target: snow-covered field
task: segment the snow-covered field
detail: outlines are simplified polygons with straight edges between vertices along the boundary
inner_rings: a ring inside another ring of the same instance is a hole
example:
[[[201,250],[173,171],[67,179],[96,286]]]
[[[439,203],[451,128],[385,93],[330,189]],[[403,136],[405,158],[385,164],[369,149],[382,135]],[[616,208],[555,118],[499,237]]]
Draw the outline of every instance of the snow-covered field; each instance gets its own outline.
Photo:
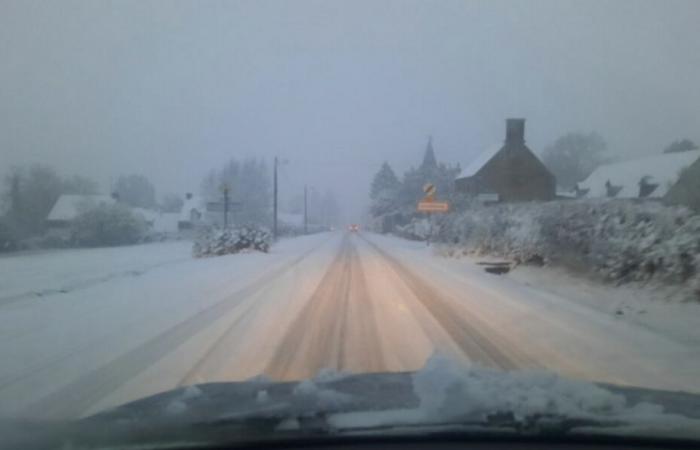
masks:
[[[24,407],[89,372],[98,369],[119,356],[215,304],[278,268],[289,265],[300,256],[329,240],[326,234],[280,242],[269,254],[253,253],[195,260],[191,255],[191,242],[179,242],[117,248],[57,251],[48,253],[37,253],[0,258],[0,298],[6,299],[0,306],[0,399],[0,414],[17,413],[20,405]],[[213,315],[199,327],[177,336],[168,343],[175,347],[204,329],[219,317]],[[151,364],[171,350],[165,345],[145,363]],[[137,367],[117,366],[126,376]]]
[[[440,257],[422,243],[371,234],[336,232],[282,240],[267,254],[253,252],[213,258],[193,259],[187,241],[110,249],[71,250],[0,257],[0,395],[0,416],[76,417],[179,386],[212,381],[244,380],[260,374],[283,380],[306,378],[325,368],[354,372],[415,371],[436,351],[473,364],[508,370],[526,369],[550,370],[569,377],[622,384],[700,392],[700,354],[694,333],[679,331],[699,326],[692,318],[643,322],[631,314],[616,314],[590,298],[604,294],[617,301],[616,291],[585,290],[573,280],[546,270],[531,273],[520,269],[506,276],[489,275],[468,259],[457,260]],[[646,317],[656,317],[651,308]]]

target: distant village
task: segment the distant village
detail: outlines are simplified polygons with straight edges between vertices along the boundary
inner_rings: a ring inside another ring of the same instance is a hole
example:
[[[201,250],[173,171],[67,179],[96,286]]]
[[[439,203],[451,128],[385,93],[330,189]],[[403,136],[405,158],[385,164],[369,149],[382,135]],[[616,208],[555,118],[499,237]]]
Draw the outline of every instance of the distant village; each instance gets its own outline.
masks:
[[[395,232],[423,215],[415,209],[424,194],[422,190],[426,183],[434,184],[438,197],[450,203],[450,212],[463,212],[474,206],[530,202],[569,201],[580,199],[616,199],[684,206],[697,211],[700,207],[700,149],[689,140],[676,141],[659,153],[627,160],[612,160],[605,154],[605,142],[597,135],[570,134],[563,137],[542,152],[535,152],[525,143],[526,120],[521,118],[505,119],[505,128],[502,143],[486,148],[464,167],[439,163],[430,138],[421,164],[398,177],[385,161],[372,182],[366,226],[380,232]],[[36,168],[23,175],[16,174],[7,179],[4,212],[0,217],[0,251],[20,248],[19,242],[28,242],[30,247],[77,245],[113,245],[193,235],[197,229],[205,227],[222,227],[227,220],[230,224],[252,223],[265,227],[273,227],[272,198],[268,168],[263,161],[253,160],[240,162],[233,160],[218,172],[214,171],[204,181],[201,193],[185,193],[169,198],[167,206],[159,205],[153,200],[143,201],[120,197],[120,190],[115,190],[109,195],[99,195],[88,180],[75,177],[60,184],[53,173],[46,168]],[[321,197],[314,191],[314,214],[306,214],[300,198],[292,208],[281,208],[276,216],[280,234],[295,234],[331,229],[338,221],[338,206],[330,192]],[[233,202],[225,209],[221,197],[220,185],[237,182],[237,190],[249,188],[249,193],[238,193],[247,203]],[[45,191],[63,190],[49,204],[36,206],[28,203],[46,203],[46,197],[30,197],[38,188],[27,184],[43,184]],[[134,176],[125,180],[145,190],[146,195],[154,196],[152,187],[144,177]],[[124,214],[138,219],[138,223],[126,220]]]

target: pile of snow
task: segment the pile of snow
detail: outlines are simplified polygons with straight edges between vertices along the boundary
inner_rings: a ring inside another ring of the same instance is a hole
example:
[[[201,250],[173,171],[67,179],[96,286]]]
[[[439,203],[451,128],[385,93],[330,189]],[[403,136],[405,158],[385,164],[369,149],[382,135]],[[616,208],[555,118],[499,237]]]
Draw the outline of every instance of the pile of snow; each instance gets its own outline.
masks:
[[[469,365],[440,355],[434,355],[427,362],[425,367],[412,375],[413,392],[419,400],[416,407],[375,411],[340,412],[329,417],[328,421],[336,430],[425,425],[472,424],[533,427],[546,427],[559,421],[580,422],[615,425],[625,424],[627,428],[619,428],[621,433],[636,426],[642,431],[665,427],[687,430],[698,425],[696,421],[680,415],[666,412],[663,406],[644,402],[631,404],[624,396],[589,382],[567,379],[550,372],[530,370],[502,371]]]
[[[667,206],[654,202],[634,202],[622,200],[579,200],[541,203],[506,204],[490,206],[472,205],[465,211],[436,218],[432,238],[449,245],[448,253],[456,254],[492,255],[511,259],[517,263],[539,262],[554,263],[579,269],[583,266],[613,282],[658,282],[669,285],[680,286],[687,291],[688,297],[700,298],[700,216],[684,208]],[[423,228],[423,223],[410,224],[416,229]]]
[[[413,375],[413,388],[420,401],[420,408],[429,416],[445,422],[456,421],[486,421],[490,416],[501,413],[509,413],[518,421],[537,415],[573,417],[592,417],[599,418],[612,415],[619,415],[627,409],[625,398],[591,383],[563,378],[551,372],[528,370],[507,372],[475,366],[470,366],[440,355],[434,355],[429,359],[424,368]]]
[[[271,241],[271,233],[266,229],[255,226],[244,226],[238,228],[216,229],[211,229],[204,232],[195,242],[193,246],[193,253],[195,257],[216,256],[238,253],[244,250],[255,250],[268,253]]]

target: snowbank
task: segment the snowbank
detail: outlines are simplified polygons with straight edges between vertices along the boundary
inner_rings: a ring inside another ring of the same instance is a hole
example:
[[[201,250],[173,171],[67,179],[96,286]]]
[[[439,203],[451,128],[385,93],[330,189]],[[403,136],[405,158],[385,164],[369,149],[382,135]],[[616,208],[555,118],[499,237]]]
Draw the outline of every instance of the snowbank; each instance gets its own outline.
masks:
[[[614,282],[623,283],[630,281],[680,286],[687,291],[687,297],[700,300],[700,216],[684,208],[667,206],[653,202],[636,202],[621,200],[578,200],[540,203],[506,204],[491,206],[471,205],[466,211],[437,217],[433,226],[433,239],[450,245],[448,251],[451,255],[465,254],[490,255],[508,258],[518,263],[554,263],[577,269],[591,270]],[[411,237],[424,235],[424,221],[415,221],[398,233]]]
[[[259,227],[251,226],[245,226],[240,228],[220,229],[211,229],[204,232],[195,242],[193,246],[193,253],[195,257],[214,256],[218,256],[237,253],[244,250],[257,250],[266,253],[270,250],[271,236],[268,230]]]
[[[555,423],[575,425],[587,421],[597,424],[621,427],[617,432],[622,433],[636,427],[643,432],[667,428],[690,433],[698,429],[698,421],[676,414],[668,413],[662,405],[643,402],[629,402],[625,396],[592,383],[564,378],[550,372],[526,370],[505,372],[476,366],[470,366],[437,354],[427,361],[425,367],[412,375],[413,390],[418,400],[418,406],[413,408],[373,411],[341,412],[329,417],[328,422],[336,429],[367,429],[391,426],[442,424],[478,424],[531,429],[537,429]]]

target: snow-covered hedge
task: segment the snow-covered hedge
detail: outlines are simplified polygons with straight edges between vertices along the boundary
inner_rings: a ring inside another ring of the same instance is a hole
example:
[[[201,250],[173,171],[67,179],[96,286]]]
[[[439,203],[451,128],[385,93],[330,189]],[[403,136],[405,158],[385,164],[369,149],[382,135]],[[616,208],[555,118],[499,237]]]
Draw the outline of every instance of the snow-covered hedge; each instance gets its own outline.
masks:
[[[447,244],[448,252],[487,254],[509,258],[517,262],[555,263],[578,268],[584,267],[592,269],[610,280],[620,282],[657,280],[670,284],[680,284],[690,288],[700,296],[700,216],[684,208],[667,206],[654,202],[637,202],[622,200],[578,200],[538,203],[505,204],[489,206],[473,205],[464,211],[436,217],[433,227],[433,239]],[[415,220],[409,233],[416,235],[425,228],[424,221]],[[405,229],[398,232],[408,233]]]
[[[140,242],[147,232],[147,224],[141,217],[134,214],[126,205],[118,204],[103,204],[84,211],[77,216],[71,225],[70,232],[70,242],[80,246],[113,246],[133,244]]]
[[[239,228],[217,229],[211,229],[204,232],[198,237],[193,246],[193,253],[195,257],[216,256],[237,253],[244,250],[255,250],[268,253],[271,241],[271,233],[266,229],[255,226],[244,226]]]

